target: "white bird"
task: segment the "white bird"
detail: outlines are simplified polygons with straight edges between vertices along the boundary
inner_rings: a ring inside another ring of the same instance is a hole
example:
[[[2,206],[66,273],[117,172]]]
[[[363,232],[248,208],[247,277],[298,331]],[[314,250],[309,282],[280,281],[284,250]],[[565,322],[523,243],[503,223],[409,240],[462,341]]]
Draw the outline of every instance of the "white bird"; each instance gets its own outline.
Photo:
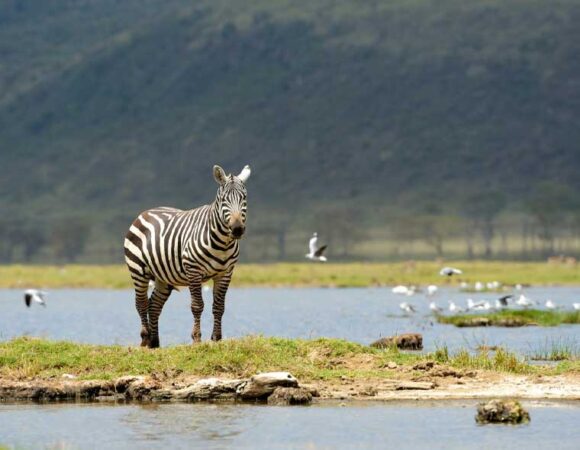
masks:
[[[399,285],[392,288],[392,293],[402,295],[407,295],[408,291],[409,293],[409,289],[407,286],[401,285]]]
[[[550,299],[545,302],[545,307],[550,310],[554,310],[557,309],[557,305]]]
[[[470,310],[481,310],[485,309],[486,303],[485,301],[481,301],[475,302],[470,298],[468,299],[467,300],[467,309]],[[488,306],[490,302],[487,302]]]
[[[462,271],[456,268],[450,267],[444,267],[440,270],[439,274],[442,276],[448,276],[450,277],[454,275],[462,274]]]
[[[522,293],[516,302],[516,305],[521,306],[525,308],[527,308],[533,305],[535,303],[523,294]]]
[[[415,313],[416,311],[415,307],[412,305],[406,302],[402,302],[399,306],[401,309],[407,313]]]
[[[573,303],[573,308],[576,310],[580,310],[580,303]]]
[[[317,233],[315,232],[309,242],[309,252],[304,256],[309,259],[323,262],[327,262],[327,258],[323,254],[327,247],[327,245],[319,246],[317,245],[318,237]]]
[[[35,302],[40,304],[46,308],[46,304],[44,300],[44,295],[46,295],[46,292],[41,291],[34,289],[29,289],[24,292],[24,300],[27,307],[30,307],[32,302]]]
[[[484,288],[483,282],[477,281],[474,286],[474,289],[477,291],[482,291]]]
[[[516,284],[515,287],[516,290],[522,290],[522,288],[523,288],[521,284]]]
[[[464,309],[455,304],[453,301],[448,301],[449,303],[449,311],[452,313],[464,312]]]
[[[466,282],[464,281],[460,283],[460,289],[463,290],[467,290],[469,288],[469,284]]]
[[[428,286],[427,287],[427,294],[428,296],[432,296],[436,294],[438,290],[438,287],[435,285],[430,285]]]
[[[442,308],[441,308],[433,301],[431,301],[429,305],[430,310],[435,314],[439,314],[443,312]]]

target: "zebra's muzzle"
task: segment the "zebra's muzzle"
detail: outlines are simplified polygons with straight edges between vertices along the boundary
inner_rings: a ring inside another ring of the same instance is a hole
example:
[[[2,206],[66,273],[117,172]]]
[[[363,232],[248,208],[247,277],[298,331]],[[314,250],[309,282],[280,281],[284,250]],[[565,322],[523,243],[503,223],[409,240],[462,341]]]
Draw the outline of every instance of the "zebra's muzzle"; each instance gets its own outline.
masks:
[[[231,233],[232,237],[236,239],[240,239],[243,235],[245,231],[245,227],[242,225],[237,225],[231,228]]]

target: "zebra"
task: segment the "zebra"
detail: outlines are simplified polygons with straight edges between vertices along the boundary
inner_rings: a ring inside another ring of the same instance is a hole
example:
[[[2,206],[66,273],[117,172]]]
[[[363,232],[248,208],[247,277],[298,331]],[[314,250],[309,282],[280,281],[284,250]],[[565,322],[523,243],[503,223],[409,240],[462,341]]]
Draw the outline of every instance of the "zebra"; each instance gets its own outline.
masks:
[[[215,200],[210,204],[186,211],[168,207],[159,207],[142,212],[132,223],[125,237],[124,246],[125,259],[135,288],[135,304],[141,320],[141,346],[159,347],[158,320],[164,305],[173,290],[179,287],[188,287],[191,295],[191,310],[195,320],[191,336],[194,343],[201,342],[201,317],[204,307],[201,288],[204,282],[213,279],[213,315],[214,319],[212,341],[219,341],[222,337],[221,322],[225,307],[225,297],[239,253],[239,240],[246,230],[247,193],[245,184],[251,173],[250,167],[246,165],[238,176],[226,175],[222,168],[216,164],[213,169],[214,178],[219,185]],[[154,281],[154,288],[148,299],[149,282]]]

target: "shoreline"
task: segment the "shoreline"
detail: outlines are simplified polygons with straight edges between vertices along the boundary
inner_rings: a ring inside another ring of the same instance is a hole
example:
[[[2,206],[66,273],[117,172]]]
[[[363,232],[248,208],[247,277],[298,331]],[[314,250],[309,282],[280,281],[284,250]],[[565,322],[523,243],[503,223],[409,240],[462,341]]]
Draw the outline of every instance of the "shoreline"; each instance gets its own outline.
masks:
[[[300,383],[299,386],[312,393],[315,403],[343,402],[444,401],[477,400],[497,398],[508,399],[580,402],[580,374],[572,374],[552,376],[528,376],[482,372],[468,379],[444,379],[447,377],[433,377],[431,381],[387,380],[367,380]],[[113,381],[107,380],[13,380],[0,378],[0,402],[5,403],[31,402],[35,403],[56,402],[70,402],[74,403],[93,402],[117,403],[130,402],[158,402],[162,403],[193,402],[266,403],[264,398],[241,398],[234,392],[244,380],[225,378],[207,378],[193,377],[160,381],[150,376],[124,376]],[[208,389],[209,385],[215,386],[215,390]]]

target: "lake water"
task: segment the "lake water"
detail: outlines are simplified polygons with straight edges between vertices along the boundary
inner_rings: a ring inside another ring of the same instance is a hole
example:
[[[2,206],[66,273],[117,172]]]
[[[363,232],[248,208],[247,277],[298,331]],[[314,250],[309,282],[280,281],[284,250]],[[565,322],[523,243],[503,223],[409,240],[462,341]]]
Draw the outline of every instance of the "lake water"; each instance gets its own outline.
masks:
[[[254,449],[331,449],[335,448],[354,449],[386,448],[401,449],[463,449],[467,448],[496,449],[577,449],[580,441],[580,408],[578,403],[524,403],[531,416],[531,423],[518,426],[475,424],[475,402],[414,402],[378,403],[349,403],[345,408],[336,403],[303,407],[275,407],[251,405],[187,404],[131,404],[127,405],[71,404],[18,405],[0,404],[0,444],[11,448],[90,449],[220,449],[231,448]]]
[[[425,350],[430,351],[445,343],[451,349],[476,347],[481,344],[492,345],[503,345],[524,355],[545,346],[552,341],[578,345],[580,340],[580,325],[564,325],[556,327],[486,328],[459,328],[449,325],[439,325],[429,314],[429,299],[421,293],[409,298],[394,295],[389,288],[359,288],[337,289],[313,288],[231,288],[228,293],[225,316],[223,322],[224,337],[237,337],[253,334],[294,338],[334,337],[367,344],[380,337],[406,332],[419,332],[423,334]],[[128,290],[51,290],[46,298],[47,308],[35,304],[30,308],[25,307],[21,290],[0,290],[0,341],[23,335],[90,343],[136,345],[140,343],[140,322],[134,306],[133,292]],[[161,345],[189,343],[193,320],[189,306],[189,296],[186,291],[174,292],[166,304],[160,319],[160,331]],[[548,297],[560,305],[570,310],[572,303],[580,301],[580,287],[528,288],[526,295],[543,303]],[[464,306],[466,298],[494,300],[497,294],[466,294],[454,289],[441,289],[434,298],[443,307],[450,299]],[[203,292],[206,303],[202,321],[203,339],[211,337],[211,292]],[[401,301],[409,301],[417,307],[418,313],[406,318],[398,306]]]

